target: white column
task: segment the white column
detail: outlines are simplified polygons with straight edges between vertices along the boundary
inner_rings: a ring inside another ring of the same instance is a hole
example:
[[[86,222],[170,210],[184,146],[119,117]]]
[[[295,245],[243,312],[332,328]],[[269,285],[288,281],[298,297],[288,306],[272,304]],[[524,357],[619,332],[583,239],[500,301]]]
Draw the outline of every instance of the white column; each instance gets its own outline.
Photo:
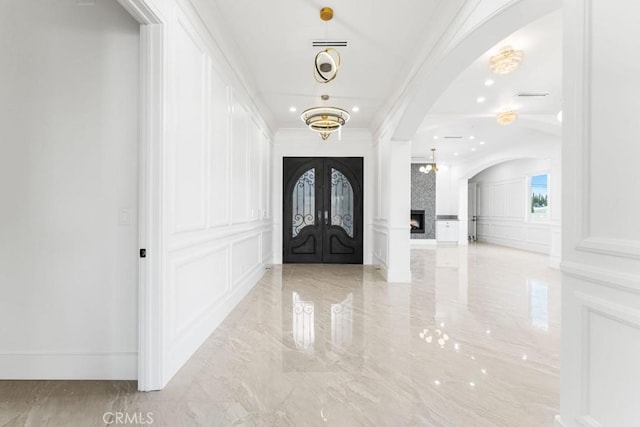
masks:
[[[411,146],[409,140],[400,142],[391,142],[388,151],[388,184],[386,188],[388,195],[387,199],[388,236],[387,281],[406,283],[411,282],[410,259],[410,233],[409,224],[411,205]]]

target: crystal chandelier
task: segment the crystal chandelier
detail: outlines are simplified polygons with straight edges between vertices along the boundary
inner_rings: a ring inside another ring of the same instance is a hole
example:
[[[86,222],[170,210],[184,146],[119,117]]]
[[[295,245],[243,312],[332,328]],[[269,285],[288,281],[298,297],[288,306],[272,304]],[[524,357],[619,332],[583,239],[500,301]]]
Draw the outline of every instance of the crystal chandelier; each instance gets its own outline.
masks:
[[[489,67],[494,73],[501,74],[507,74],[513,72],[519,66],[523,59],[523,50],[515,50],[510,46],[505,46],[500,49],[498,54],[490,57],[489,62]]]
[[[436,165],[435,158],[435,148],[431,148],[431,162],[424,165],[419,168],[419,171],[426,174],[430,173],[431,171],[436,172],[438,172],[438,169]]]

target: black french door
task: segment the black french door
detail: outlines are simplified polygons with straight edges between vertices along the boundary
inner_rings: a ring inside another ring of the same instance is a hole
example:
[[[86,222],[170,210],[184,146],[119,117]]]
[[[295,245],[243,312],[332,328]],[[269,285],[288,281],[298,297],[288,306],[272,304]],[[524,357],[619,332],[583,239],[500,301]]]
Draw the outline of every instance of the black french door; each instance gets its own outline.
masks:
[[[283,263],[332,263],[361,264],[363,260],[363,158],[291,158],[283,158]]]

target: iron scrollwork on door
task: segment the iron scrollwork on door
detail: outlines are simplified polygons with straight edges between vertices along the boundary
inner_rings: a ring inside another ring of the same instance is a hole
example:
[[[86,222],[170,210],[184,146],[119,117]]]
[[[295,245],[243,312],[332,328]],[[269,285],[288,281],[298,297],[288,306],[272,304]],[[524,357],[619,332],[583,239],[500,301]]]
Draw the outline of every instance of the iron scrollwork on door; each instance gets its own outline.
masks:
[[[354,200],[353,189],[351,184],[347,177],[338,170],[331,168],[331,225],[341,226],[349,236],[353,238],[353,220],[354,208],[353,204]]]
[[[296,237],[302,229],[308,226],[314,225],[316,219],[314,214],[315,210],[315,167],[302,174],[294,186],[292,196],[292,237]]]

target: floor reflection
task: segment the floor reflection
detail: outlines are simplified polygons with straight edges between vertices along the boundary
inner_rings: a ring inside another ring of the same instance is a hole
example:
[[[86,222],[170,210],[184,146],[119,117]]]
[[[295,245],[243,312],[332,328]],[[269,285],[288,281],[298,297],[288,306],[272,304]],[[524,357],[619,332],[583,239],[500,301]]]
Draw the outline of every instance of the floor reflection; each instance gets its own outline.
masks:
[[[344,265],[295,265],[273,266],[162,392],[138,394],[129,383],[89,384],[82,382],[37,382],[13,384],[0,381],[0,420],[9,407],[8,419],[30,418],[32,425],[53,424],[62,419],[55,406],[46,406],[53,398],[73,403],[73,414],[90,426],[107,408],[111,411],[154,412],[154,426],[202,425],[337,426],[381,425],[476,426],[551,426],[559,404],[560,273],[547,267],[546,256],[477,243],[468,247],[436,247],[413,250],[411,256],[412,284],[386,283],[374,266]]]

